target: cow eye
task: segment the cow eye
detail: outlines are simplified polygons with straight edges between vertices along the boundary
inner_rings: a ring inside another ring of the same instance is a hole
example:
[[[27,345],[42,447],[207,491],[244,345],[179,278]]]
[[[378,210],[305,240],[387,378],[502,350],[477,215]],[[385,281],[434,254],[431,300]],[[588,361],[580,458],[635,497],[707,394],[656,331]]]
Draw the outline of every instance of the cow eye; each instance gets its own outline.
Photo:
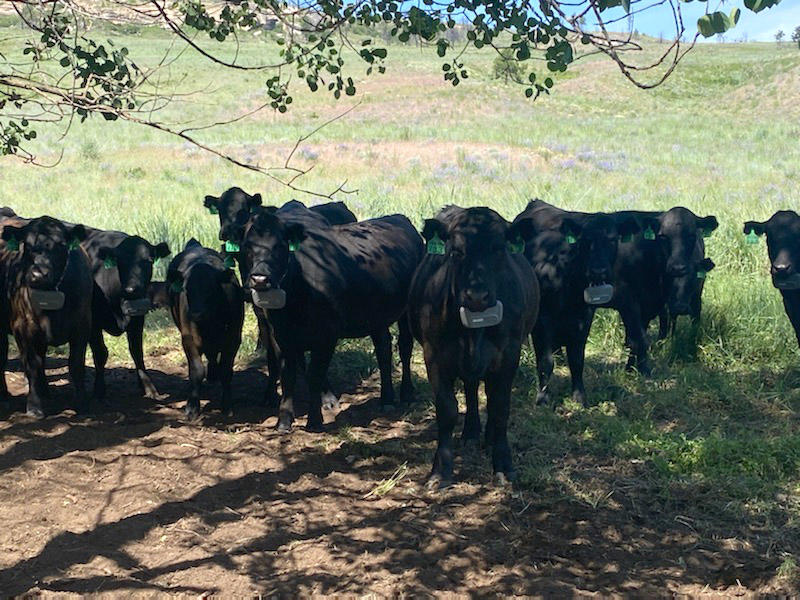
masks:
[[[246,210],[242,209],[237,212],[236,217],[236,221],[240,223],[244,223],[248,220],[249,216],[249,212]]]
[[[457,260],[463,258],[464,254],[462,250],[455,248],[454,248],[450,250],[450,257]]]

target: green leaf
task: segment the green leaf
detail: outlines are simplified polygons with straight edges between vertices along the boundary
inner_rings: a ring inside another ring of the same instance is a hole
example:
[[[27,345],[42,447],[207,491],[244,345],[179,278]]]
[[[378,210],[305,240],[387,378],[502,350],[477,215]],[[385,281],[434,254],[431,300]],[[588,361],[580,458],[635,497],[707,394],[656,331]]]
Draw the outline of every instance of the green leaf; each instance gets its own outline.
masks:
[[[735,26],[738,22],[741,15],[741,10],[737,7],[736,7],[732,9],[730,14],[729,19],[731,23],[731,27]]]
[[[733,27],[735,23],[732,23],[731,19],[727,14],[717,11],[700,17],[697,23],[699,32],[705,37],[710,37],[716,34],[723,33],[727,31]]]
[[[624,9],[626,13],[630,13],[630,0],[621,0],[621,4]]]

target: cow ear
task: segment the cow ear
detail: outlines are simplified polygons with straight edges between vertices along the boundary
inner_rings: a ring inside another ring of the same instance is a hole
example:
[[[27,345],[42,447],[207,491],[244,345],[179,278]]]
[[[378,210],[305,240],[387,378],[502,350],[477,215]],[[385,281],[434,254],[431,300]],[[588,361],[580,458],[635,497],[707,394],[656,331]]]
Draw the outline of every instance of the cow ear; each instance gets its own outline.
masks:
[[[565,236],[568,243],[571,244],[575,244],[580,237],[583,227],[581,223],[571,218],[568,217],[563,219],[560,228],[561,233]]]
[[[85,240],[87,235],[85,228],[82,224],[77,224],[68,229],[68,236],[70,239],[70,241],[75,240],[81,242]]]
[[[441,241],[446,241],[448,237],[447,229],[444,223],[437,219],[426,219],[422,231],[422,237],[427,241],[429,241],[435,237],[438,237]]]
[[[744,223],[744,228],[743,233],[748,234],[755,233],[755,235],[760,236],[764,234],[766,230],[766,222],[748,221]]]
[[[699,270],[705,272],[709,272],[715,268],[715,263],[709,258],[704,258],[699,265]]]
[[[177,270],[169,270],[167,274],[166,281],[167,287],[169,292],[176,293],[180,293],[183,289],[184,278],[182,273]]]
[[[248,198],[248,207],[252,210],[254,207],[262,205],[262,197],[260,193],[256,193]]]
[[[697,217],[697,228],[703,231],[704,238],[711,235],[711,233],[717,229],[719,225],[717,218],[712,215],[704,217]]]
[[[2,235],[2,239],[7,242],[14,240],[19,243],[23,240],[27,233],[26,226],[22,227],[18,227],[7,225],[3,227]]]
[[[535,225],[533,219],[529,217],[515,220],[508,229],[506,233],[506,239],[510,242],[515,242],[519,240],[528,241],[532,239],[536,234]]]
[[[98,258],[104,262],[111,259],[115,259],[115,248],[104,246],[98,248],[97,253]]]
[[[154,259],[159,259],[167,257],[171,252],[169,247],[166,242],[160,242],[152,248],[151,253]]]
[[[219,198],[210,195],[206,195],[204,199],[204,207],[208,209],[211,214],[218,214],[219,210]]]
[[[642,227],[637,220],[631,217],[629,217],[617,225],[617,233],[619,233],[619,237],[623,240],[629,239],[641,231]],[[645,232],[649,231],[655,233],[658,229],[658,219],[652,219],[655,223],[651,225],[645,225]]]
[[[299,223],[290,223],[285,225],[285,234],[288,244],[289,250],[293,252],[297,250],[300,244],[306,237],[306,232],[304,226]]]

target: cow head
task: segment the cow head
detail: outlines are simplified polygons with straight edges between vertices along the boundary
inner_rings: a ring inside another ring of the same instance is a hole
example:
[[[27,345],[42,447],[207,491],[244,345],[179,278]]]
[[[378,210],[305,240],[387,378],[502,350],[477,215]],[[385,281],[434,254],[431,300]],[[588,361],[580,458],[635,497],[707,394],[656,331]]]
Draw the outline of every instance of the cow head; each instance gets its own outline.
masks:
[[[523,241],[533,236],[533,224],[530,218],[520,219],[512,225],[491,209],[482,207],[462,210],[450,216],[446,223],[438,219],[426,219],[422,233],[430,249],[432,244],[443,244],[443,258],[450,263],[453,274],[450,291],[459,306],[474,312],[484,311],[497,303],[497,288],[498,274],[504,270],[510,252],[521,252],[524,245]]]
[[[103,261],[105,268],[114,268],[118,270],[122,299],[131,300],[145,297],[152,277],[154,262],[169,255],[170,250],[166,242],[162,242],[154,246],[139,236],[130,236],[114,247],[99,247],[98,252],[98,258]]]
[[[643,220],[642,228],[646,232],[652,232],[653,241],[659,245],[662,254],[666,260],[665,265],[668,290],[668,307],[673,315],[688,314],[694,297],[698,294],[705,276],[715,264],[704,256],[704,245],[701,239],[710,235],[719,226],[716,216],[698,217],[688,209],[681,207],[675,207],[657,217],[648,217]]]
[[[288,269],[290,253],[295,250],[306,236],[304,225],[297,223],[285,223],[276,216],[274,208],[270,207],[258,213],[247,228],[238,257],[240,262],[243,286],[251,290],[262,291],[280,288]]]
[[[228,241],[236,244],[240,244],[244,235],[245,227],[251,215],[262,203],[261,194],[250,195],[237,187],[231,187],[219,197],[207,195],[204,200],[204,206],[213,214],[218,214],[220,223],[219,240]]]
[[[626,218],[618,222],[608,214],[588,214],[583,218],[564,217],[560,229],[570,249],[577,268],[582,268],[588,286],[596,286],[613,283],[614,269],[619,242],[628,243],[641,228],[633,218]]]
[[[789,290],[800,289],[800,215],[793,211],[778,211],[766,222],[747,221],[744,225],[745,234],[753,233],[759,236],[766,234],[768,252],[771,264],[771,273],[773,284],[776,288]]]
[[[20,252],[23,269],[23,284],[35,289],[50,290],[55,288],[63,275],[67,262],[69,251],[85,239],[86,233],[83,225],[67,225],[50,217],[44,216],[33,220],[21,227],[7,226],[3,227],[2,238],[6,243],[6,250]]]

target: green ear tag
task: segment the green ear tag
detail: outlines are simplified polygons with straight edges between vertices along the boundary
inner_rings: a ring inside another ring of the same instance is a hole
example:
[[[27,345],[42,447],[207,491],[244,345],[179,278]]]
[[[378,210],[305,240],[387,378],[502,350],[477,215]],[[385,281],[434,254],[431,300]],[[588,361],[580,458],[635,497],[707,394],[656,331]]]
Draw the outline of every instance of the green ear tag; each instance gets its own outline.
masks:
[[[426,247],[428,254],[441,255],[445,255],[445,243],[439,238],[438,234],[434,234],[434,236],[427,242]]]
[[[295,252],[299,249],[300,243],[299,241],[290,241],[288,245],[288,248],[290,252]]]
[[[703,231],[703,237],[706,238],[710,237],[711,236],[713,232],[712,230],[708,228],[704,228]]]
[[[234,257],[231,255],[227,255],[229,256],[226,256],[224,261],[224,265],[226,269],[230,269],[234,267],[236,263]]]
[[[78,238],[74,238],[69,242],[68,247],[69,250],[74,250],[78,248],[80,243],[77,239]]]
[[[568,244],[573,245],[577,243],[577,238],[572,232],[566,234],[566,240]]]
[[[654,240],[655,238],[655,233],[652,228],[648,226],[648,228],[644,231],[643,235],[644,239],[649,240]]]
[[[174,293],[178,293],[182,292],[183,288],[182,283],[178,281],[173,281],[171,285],[170,286],[170,291]]]
[[[633,235],[629,233],[621,236],[621,240],[623,243],[627,243],[632,241],[633,237]]]
[[[237,244],[226,240],[225,245],[225,251],[228,252],[232,253],[239,252],[241,247]]]
[[[15,252],[19,250],[19,244],[18,240],[14,237],[11,237],[10,239],[6,241],[6,246],[7,250],[11,252]]]
[[[213,215],[214,215],[218,214],[218,210],[216,206],[212,204],[208,208],[209,213]]]
[[[116,267],[117,263],[116,259],[111,256],[109,256],[104,259],[103,264],[104,268],[106,269],[110,269]]]
[[[759,236],[755,233],[755,231],[751,229],[749,233],[747,233],[745,237],[747,245],[748,244],[757,244],[759,240]]]
[[[706,271],[699,270],[696,275],[698,279],[704,280],[705,279],[707,274]]]
[[[513,254],[520,254],[524,252],[525,246],[525,242],[519,236],[515,242],[508,242],[507,245],[509,252]]]

